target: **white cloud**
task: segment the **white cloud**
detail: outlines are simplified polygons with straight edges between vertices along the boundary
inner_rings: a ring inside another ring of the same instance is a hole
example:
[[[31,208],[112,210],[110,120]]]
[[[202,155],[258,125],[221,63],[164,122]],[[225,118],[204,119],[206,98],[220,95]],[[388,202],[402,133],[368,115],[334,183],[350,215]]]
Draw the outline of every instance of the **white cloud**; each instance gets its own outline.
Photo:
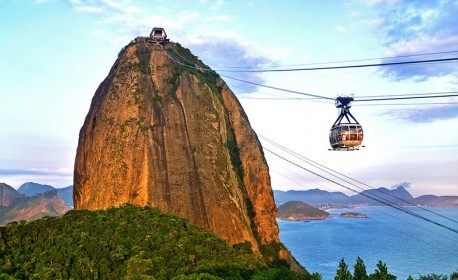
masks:
[[[216,0],[214,4],[213,4],[211,8],[212,10],[216,10],[220,9],[223,5],[224,4],[224,0]]]
[[[398,3],[402,1],[403,0],[366,0],[367,5],[369,6],[386,5],[393,5]]]
[[[73,184],[73,170],[68,168],[60,168],[56,170],[51,170],[40,168],[34,168],[30,169],[23,170],[11,169],[0,169],[0,182],[5,183],[17,189],[18,187],[27,182],[33,182],[37,183],[50,185],[57,188],[61,187],[65,187]]]
[[[111,12],[131,15],[139,13],[143,10],[129,2],[131,1],[123,1],[101,0],[68,0],[68,3],[72,6],[75,11],[79,12],[94,13]],[[40,0],[45,1],[47,0]]]
[[[57,0],[35,0],[35,3],[40,4],[49,3],[50,2],[54,2]]]
[[[345,27],[341,26],[338,26],[334,27],[334,30],[340,33],[343,33],[347,31]]]
[[[366,19],[361,21],[363,25],[370,27],[375,28],[382,26],[385,21],[383,18],[375,18],[373,19]]]
[[[363,22],[369,26],[386,48],[386,55],[390,57],[418,54],[445,52],[455,50],[454,46],[458,46],[458,17],[455,16],[458,12],[458,6],[452,0],[436,1],[368,1],[367,4],[371,6],[378,16],[373,19],[367,19]],[[408,79],[413,79],[419,81],[426,80],[432,77],[438,77],[456,74],[458,70],[456,63],[437,63],[435,64],[420,64],[413,66],[399,66],[385,67],[380,71],[384,76],[397,81]],[[457,55],[455,54],[441,54],[436,56],[420,57],[423,59],[430,59],[445,58]],[[398,59],[386,59],[381,62],[391,62],[406,61],[405,57]]]
[[[82,6],[76,6],[78,7],[74,7],[74,9],[76,12],[89,13],[102,13],[105,11],[100,7]]]

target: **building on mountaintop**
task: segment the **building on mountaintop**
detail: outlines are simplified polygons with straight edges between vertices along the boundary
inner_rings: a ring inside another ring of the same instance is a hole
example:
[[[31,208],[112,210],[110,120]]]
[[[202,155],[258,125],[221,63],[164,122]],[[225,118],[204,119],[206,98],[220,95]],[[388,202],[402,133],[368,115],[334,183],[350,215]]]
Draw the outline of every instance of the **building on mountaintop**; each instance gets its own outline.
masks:
[[[149,37],[138,37],[134,40],[137,42],[146,42],[163,43],[169,42],[169,40],[167,37],[167,35],[164,28],[158,27],[154,27],[151,32]]]
[[[159,27],[154,27],[151,32],[150,34],[150,38],[151,38],[155,41],[168,41],[166,33],[164,29]]]

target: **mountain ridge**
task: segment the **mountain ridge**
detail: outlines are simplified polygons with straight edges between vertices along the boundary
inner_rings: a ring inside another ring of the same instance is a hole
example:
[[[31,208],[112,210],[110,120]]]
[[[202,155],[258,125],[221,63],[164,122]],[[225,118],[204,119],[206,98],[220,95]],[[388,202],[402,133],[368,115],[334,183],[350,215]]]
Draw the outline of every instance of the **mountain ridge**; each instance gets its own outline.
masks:
[[[13,188],[6,184],[0,183],[2,197],[5,193],[5,188],[16,193],[14,200],[11,200],[6,203],[2,203],[0,215],[0,224],[7,224],[11,222],[24,220],[29,221],[39,219],[46,216],[61,216],[69,210],[64,200],[60,197],[55,189],[45,191],[42,193],[37,193],[31,196],[20,194]]]
[[[327,204],[340,205],[362,205],[379,206],[384,205],[381,201],[402,206],[407,206],[412,204],[422,206],[449,207],[458,207],[458,196],[446,196],[424,195],[417,197],[413,197],[404,187],[400,186],[395,189],[380,188],[367,190],[355,195],[349,196],[341,192],[330,192],[323,190],[317,189],[288,191],[274,190],[274,196],[277,204],[281,204],[290,201],[298,200],[311,205]],[[368,196],[373,198],[375,199],[368,198]]]
[[[23,184],[17,189],[17,191],[18,193],[30,196],[34,196],[32,195],[43,193],[50,190],[54,190],[55,188],[49,185],[42,184],[31,182],[27,182]]]

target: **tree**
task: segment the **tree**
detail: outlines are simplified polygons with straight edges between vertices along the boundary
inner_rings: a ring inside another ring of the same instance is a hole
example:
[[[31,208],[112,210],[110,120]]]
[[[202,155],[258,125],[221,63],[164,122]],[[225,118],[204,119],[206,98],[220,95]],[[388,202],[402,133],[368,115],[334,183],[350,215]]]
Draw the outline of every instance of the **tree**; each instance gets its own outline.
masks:
[[[340,262],[339,261],[339,266],[335,276],[334,279],[335,280],[352,280],[352,276],[349,270],[348,271],[348,267],[343,258],[342,258]]]
[[[359,257],[358,257],[354,266],[354,270],[353,277],[354,280],[367,280],[368,278],[365,265],[364,264],[363,260]]]
[[[133,280],[160,279],[171,279],[179,276],[183,279],[213,280],[218,279],[249,279],[256,274],[261,279],[320,280],[319,274],[297,273],[284,266],[270,268],[264,260],[256,255],[247,244],[243,246],[232,246],[227,242],[189,222],[174,215],[151,208],[127,205],[123,207],[92,211],[84,210],[73,210],[58,218],[49,218],[37,220],[26,224],[12,223],[0,228],[0,279],[129,279]]]
[[[368,279],[373,280],[396,280],[396,276],[389,274],[388,271],[386,264],[379,260],[378,264],[377,262],[377,267],[374,273],[370,275]]]
[[[420,275],[419,280],[448,280],[448,276],[446,275],[431,273],[433,274],[424,275]]]
[[[450,280],[458,280],[458,270],[454,272],[450,275]]]

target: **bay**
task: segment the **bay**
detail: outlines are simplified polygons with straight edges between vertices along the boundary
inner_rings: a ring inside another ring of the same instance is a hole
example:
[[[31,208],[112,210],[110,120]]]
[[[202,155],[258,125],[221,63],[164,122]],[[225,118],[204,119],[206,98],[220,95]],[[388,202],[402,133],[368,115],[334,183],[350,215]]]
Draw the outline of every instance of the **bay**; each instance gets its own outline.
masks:
[[[308,271],[321,273],[323,280],[334,279],[339,262],[343,258],[352,273],[357,257],[362,257],[368,274],[373,273],[379,260],[387,264],[388,272],[400,279],[407,279],[410,274],[416,280],[419,276],[433,273],[449,275],[453,272],[458,270],[458,233],[453,231],[458,229],[458,208],[440,208],[430,207],[425,208],[447,218],[441,217],[416,207],[402,207],[409,211],[424,218],[418,218],[390,207],[363,207],[355,209],[336,209],[328,211],[333,215],[326,220],[310,221],[286,221],[278,220],[280,231],[280,239],[293,255]],[[338,216],[344,212],[356,212],[370,216],[368,218],[346,218]]]

